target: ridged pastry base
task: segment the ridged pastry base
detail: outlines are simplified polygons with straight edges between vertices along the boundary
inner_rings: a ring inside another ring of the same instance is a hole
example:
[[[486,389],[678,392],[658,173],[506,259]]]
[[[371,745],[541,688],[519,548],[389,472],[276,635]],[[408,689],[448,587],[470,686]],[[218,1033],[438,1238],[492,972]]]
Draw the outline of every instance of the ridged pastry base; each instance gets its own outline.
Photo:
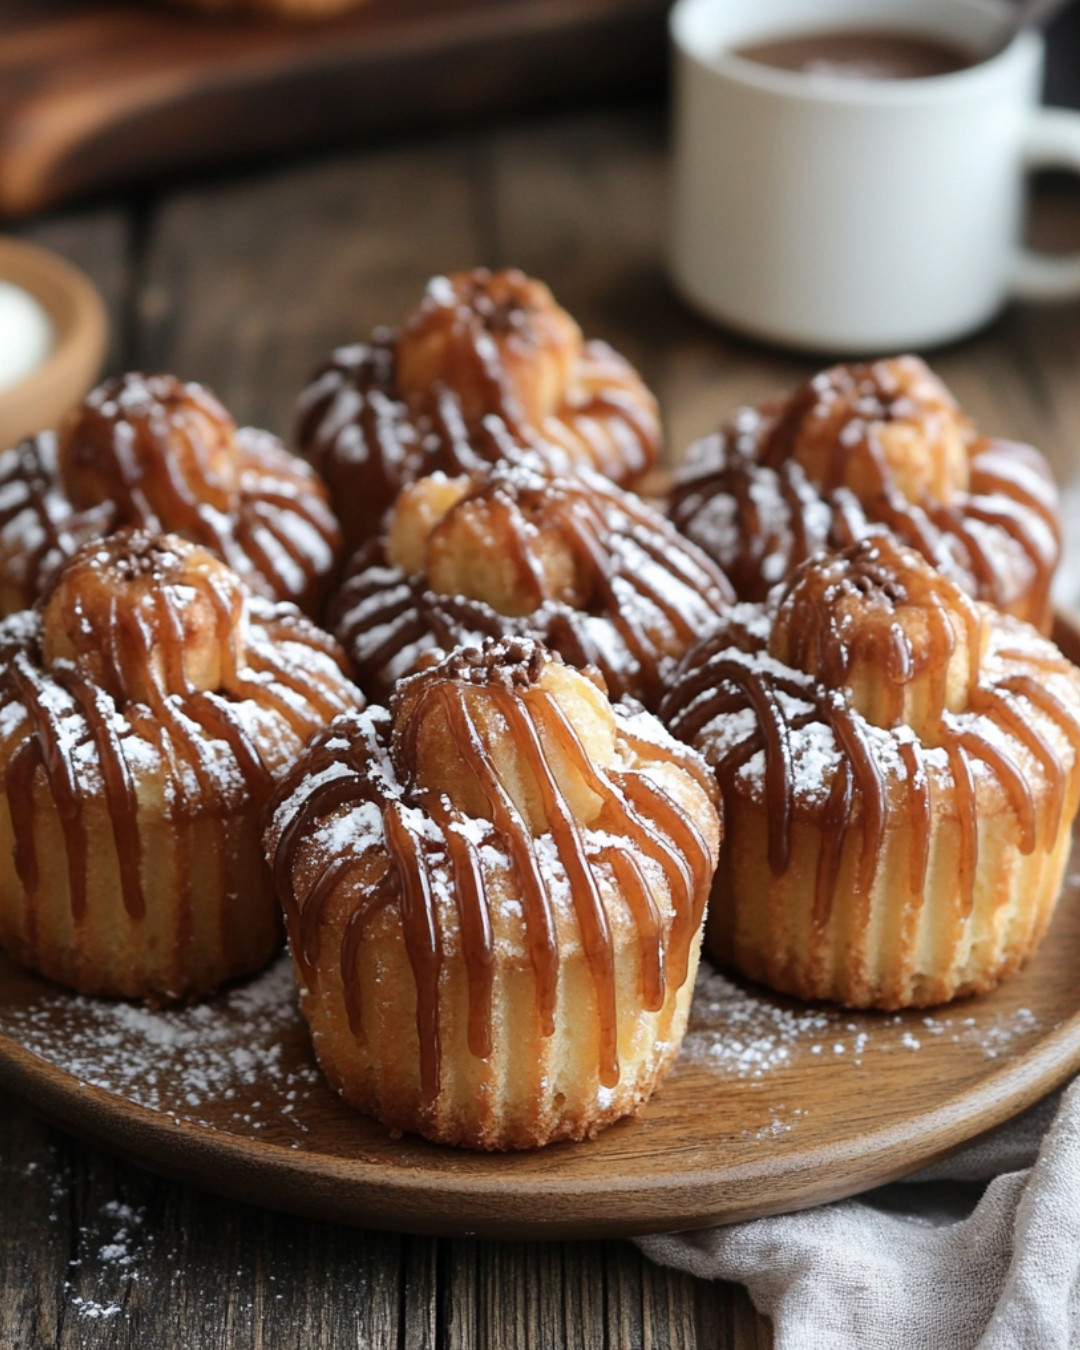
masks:
[[[637,1114],[673,1064],[684,1036],[701,944],[700,934],[694,938],[687,978],[656,1013],[641,1011],[640,952],[635,943],[617,943],[615,953],[619,1082],[611,1089],[599,1083],[599,1024],[591,974],[582,950],[561,954],[554,1034],[543,1036],[537,1013],[536,980],[527,958],[495,961],[492,1016],[492,1054],[484,1061],[472,1055],[468,1043],[468,993],[463,962],[451,955],[444,963],[440,986],[441,1086],[435,1100],[425,1103],[421,1093],[414,976],[400,936],[389,926],[363,943],[357,971],[364,1034],[357,1040],[349,1026],[340,974],[321,973],[317,990],[301,989],[301,1007],[310,1026],[317,1059],[332,1084],[350,1104],[393,1129],[420,1134],[437,1142],[486,1150],[528,1149],[555,1141],[589,1138],[618,1119]],[[341,936],[330,929],[322,936],[330,951]]]
[[[142,879],[146,908],[143,918],[133,918],[125,909],[114,830],[103,799],[90,799],[83,810],[87,839],[86,908],[80,920],[73,916],[64,830],[52,799],[40,780],[34,810],[34,839],[40,875],[34,896],[28,896],[15,868],[11,818],[6,799],[0,800],[0,942],[19,963],[84,994],[129,997],[157,1003],[194,999],[265,965],[281,942],[282,923],[259,841],[257,807],[224,818],[168,819],[155,804],[155,794],[146,784],[140,791],[139,831],[142,842]]]
[[[937,802],[924,894],[913,893],[910,881],[913,829],[904,821],[892,821],[869,894],[858,896],[854,883],[862,842],[861,828],[848,830],[836,884],[826,918],[815,920],[814,908],[821,829],[803,820],[794,822],[790,866],[781,877],[772,874],[767,859],[767,816],[762,803],[737,795],[726,801],[727,833],[709,907],[705,948],[717,961],[783,993],[861,1008],[895,1009],[933,1005],[990,989],[1029,958],[1047,928],[1059,893],[1070,849],[1075,800],[1068,804],[1064,823],[1050,849],[1023,855],[1017,847],[1015,821],[1005,803],[980,816],[976,880],[970,912],[960,888],[960,833],[956,815]]]

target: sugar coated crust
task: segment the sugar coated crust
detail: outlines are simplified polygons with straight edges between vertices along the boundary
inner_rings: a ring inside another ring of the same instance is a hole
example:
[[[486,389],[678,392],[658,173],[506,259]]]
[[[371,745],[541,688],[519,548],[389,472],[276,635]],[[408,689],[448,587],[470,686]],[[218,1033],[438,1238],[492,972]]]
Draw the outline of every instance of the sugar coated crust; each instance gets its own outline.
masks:
[[[913,551],[882,535],[807,561],[766,603],[737,605],[726,623],[687,656],[659,713],[675,734],[697,748],[714,768],[724,799],[728,839],[714,885],[705,945],[717,959],[783,992],[860,1007],[922,1006],[987,989],[1028,958],[1045,930],[1060,889],[1080,793],[1080,672],[1031,626],[970,598]]]
[[[348,1102],[392,1127],[474,1149],[516,1149],[589,1136],[617,1118],[637,1112],[673,1061],[683,1036],[699,950],[702,915],[720,839],[713,781],[697,757],[669,737],[651,715],[613,707],[599,686],[531,641],[514,639],[461,650],[400,684],[389,706],[339,718],[316,738],[271,802],[264,840],[285,914],[305,1012],[321,1066]]]
[[[676,477],[668,508],[673,522],[725,568],[741,600],[760,601],[800,563],[821,548],[843,548],[871,533],[886,532],[917,551],[970,594],[1049,632],[1052,620],[1050,585],[1062,549],[1056,490],[1043,457],[1030,446],[978,434],[943,384],[919,358],[908,356],[830,368],[778,402],[740,410],[721,431],[694,444]]]
[[[266,963],[280,939],[280,916],[259,846],[259,811],[311,733],[362,699],[344,672],[341,648],[290,605],[251,596],[239,577],[203,549],[177,537],[125,530],[79,549],[55,576],[39,607],[0,622],[0,941],[21,963],[84,993],[118,995],[158,1002],[191,999]]]

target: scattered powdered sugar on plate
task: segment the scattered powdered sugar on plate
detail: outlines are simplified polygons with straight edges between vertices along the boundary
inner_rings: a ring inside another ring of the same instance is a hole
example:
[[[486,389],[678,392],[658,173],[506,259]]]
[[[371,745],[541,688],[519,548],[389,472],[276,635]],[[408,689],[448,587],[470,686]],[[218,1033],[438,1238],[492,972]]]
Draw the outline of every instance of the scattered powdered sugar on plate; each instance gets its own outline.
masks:
[[[255,1135],[273,1123],[296,1135],[294,1148],[305,1131],[302,1107],[314,1089],[322,1090],[322,1081],[311,1055],[296,1052],[296,1039],[306,1046],[306,1035],[297,1006],[291,960],[284,954],[263,973],[212,1000],[186,1008],[153,1010],[134,1003],[70,995],[58,989],[43,990],[39,1000],[0,1011],[0,1031],[43,1059],[85,1083],[180,1120]]]
[[[306,1110],[328,1092],[311,1053],[297,1003],[290,959],[284,954],[266,971],[216,998],[189,1008],[153,1010],[132,1003],[88,998],[45,987],[36,1000],[0,1010],[0,1032],[82,1082],[181,1121],[300,1148],[307,1133]],[[788,1099],[791,1082],[784,1071],[813,1064],[869,1068],[883,1056],[918,1054],[937,1040],[961,1043],[991,1061],[1042,1029],[1029,1008],[974,1016],[963,1003],[936,1012],[862,1013],[802,1003],[729,979],[702,962],[680,1063],[717,1079],[771,1087],[782,1100],[771,1103],[753,1137],[762,1141],[789,1133],[808,1112]]]
[[[703,962],[699,971],[687,1034],[682,1051],[685,1062],[707,1065],[725,1079],[763,1080],[792,1065],[797,1057],[808,1055],[823,1060],[847,1059],[860,1068],[875,1055],[917,1052],[931,1039],[939,1038],[968,1045],[991,1061],[1009,1050],[1016,1041],[1040,1031],[1040,1021],[1028,1007],[1000,1013],[988,1019],[965,1014],[963,1003],[930,1015],[917,1010],[901,1014],[855,1013],[847,1010],[802,1003],[734,982]]]
[[[758,1078],[789,1063],[798,1046],[828,1033],[833,1013],[809,1007],[791,1008],[743,989],[703,962],[699,970],[687,1034],[681,1054],[688,1061],[706,1062],[720,1070],[725,1077]]]

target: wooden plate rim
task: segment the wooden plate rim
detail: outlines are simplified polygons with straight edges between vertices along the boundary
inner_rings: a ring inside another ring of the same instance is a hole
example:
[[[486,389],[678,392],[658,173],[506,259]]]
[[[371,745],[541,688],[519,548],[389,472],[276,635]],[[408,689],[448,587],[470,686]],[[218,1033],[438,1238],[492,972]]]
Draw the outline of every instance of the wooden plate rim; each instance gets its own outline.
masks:
[[[702,1227],[815,1205],[888,1182],[948,1155],[977,1135],[1008,1120],[1080,1070],[1080,1010],[1051,1028],[1026,1051],[901,1122],[892,1121],[808,1150],[780,1200],[755,1197],[755,1190],[779,1175],[774,1154],[764,1148],[759,1161],[696,1167],[676,1174],[651,1175],[638,1170],[593,1177],[508,1175],[501,1155],[487,1155],[483,1171],[458,1174],[421,1167],[393,1169],[380,1162],[298,1150],[179,1119],[78,1079],[0,1031],[0,1082],[54,1123],[156,1171],[244,1201],[301,1214],[409,1232],[512,1238],[605,1237]],[[1080,623],[1060,614],[1056,635],[1074,654],[1080,647]]]

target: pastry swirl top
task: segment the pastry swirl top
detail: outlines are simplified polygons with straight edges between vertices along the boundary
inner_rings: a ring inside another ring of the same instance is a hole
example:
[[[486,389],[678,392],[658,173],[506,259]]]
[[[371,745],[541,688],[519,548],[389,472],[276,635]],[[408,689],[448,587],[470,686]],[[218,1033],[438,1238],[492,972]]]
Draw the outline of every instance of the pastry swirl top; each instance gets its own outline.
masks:
[[[958,582],[969,593],[1048,630],[1051,620],[1049,585],[1061,550],[1056,494],[1043,459],[1030,447],[977,435],[948,392],[921,360],[910,356],[827,369],[777,405],[743,409],[722,431],[695,444],[676,478],[670,506],[672,520],[725,567],[741,599],[760,600],[801,561],[822,547],[841,548],[875,530],[888,530]]]
[[[660,698],[665,672],[726,608],[733,595],[723,575],[711,560],[641,501],[598,476],[553,477],[522,465],[502,464],[456,478],[433,475],[404,490],[387,519],[385,542],[359,554],[335,601],[330,621],[355,663],[360,683],[375,697],[385,696],[396,679],[411,672],[437,648],[449,649],[485,636],[516,635],[536,637],[576,666],[599,667],[614,697],[628,693],[652,705]]]
[[[767,806],[769,861],[776,876],[786,872],[795,820],[812,821],[823,830],[814,914],[822,921],[829,914],[844,838],[852,828],[862,831],[858,887],[869,890],[887,831],[902,822],[913,827],[919,842],[912,855],[912,893],[922,894],[933,802],[957,818],[961,835],[959,891],[969,909],[973,901],[980,815],[990,801],[1024,853],[1052,846],[1075,804],[1080,775],[1080,672],[1031,627],[970,598],[913,552],[887,536],[874,536],[833,555],[818,555],[801,566],[763,605],[739,604],[725,623],[685,658],[659,714],[677,736],[698,748],[715,768],[723,792],[747,795]]]
[[[89,800],[105,800],[115,834],[126,909],[135,918],[145,909],[140,876],[140,813],[153,809],[167,818],[218,821],[265,799],[278,776],[314,730],[361,699],[341,669],[341,649],[293,607],[250,596],[241,580],[205,550],[182,539],[126,529],[82,547],[57,574],[37,609],[14,614],[0,624],[0,764],[15,841],[17,873],[31,898],[37,885],[35,816],[48,796],[60,818],[67,847],[71,901],[77,919],[85,899],[87,837],[82,812]]]
[[[340,348],[300,398],[297,443],[327,480],[351,549],[375,535],[381,516],[404,485],[433,472],[460,473],[502,457],[536,456],[553,471],[568,472],[585,465],[624,485],[632,485],[654,466],[661,443],[656,402],[630,365],[602,341],[585,341],[575,320],[554,301],[547,287],[515,270],[493,273],[481,269],[433,278],[420,305],[399,330],[379,329],[369,343]],[[484,434],[494,421],[495,434]]]
[[[453,953],[465,963],[469,997],[468,1045],[481,1060],[491,1053],[492,964],[498,955],[530,964],[535,974],[536,1015],[544,1035],[552,1035],[561,952],[577,948],[586,954],[600,1017],[600,1078],[609,1087],[618,1081],[612,942],[629,929],[642,945],[642,1000],[647,1010],[662,1008],[668,991],[681,987],[716,861],[715,787],[697,756],[671,739],[650,715],[613,707],[597,686],[531,641],[514,639],[463,650],[400,684],[389,705],[340,718],[319,734],[280,786],[271,805],[266,840],[302,983],[311,990],[330,965],[341,975],[353,1033],[361,1036],[359,991],[352,976],[357,947],[376,931],[400,930],[415,975],[422,1090],[427,1101],[436,1098],[440,1085],[439,1002],[441,964]],[[324,949],[328,915],[343,911],[340,951]]]
[[[340,529],[326,502],[326,491],[308,464],[290,453],[269,432],[236,427],[228,413],[206,388],[165,375],[146,376],[130,373],[103,383],[73,412],[56,437],[45,432],[0,456],[0,594],[6,613],[32,604],[52,569],[81,543],[124,526],[181,534],[223,560],[258,593],[317,609],[340,552]]]

